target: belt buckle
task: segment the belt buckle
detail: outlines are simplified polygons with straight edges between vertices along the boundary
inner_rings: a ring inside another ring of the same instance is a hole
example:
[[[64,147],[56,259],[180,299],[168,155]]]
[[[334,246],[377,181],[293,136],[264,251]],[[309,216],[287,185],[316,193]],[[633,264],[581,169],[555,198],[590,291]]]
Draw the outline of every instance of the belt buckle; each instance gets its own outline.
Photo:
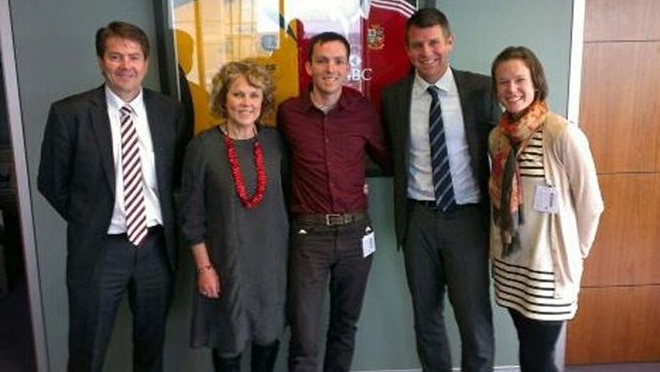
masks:
[[[342,225],[346,223],[344,220],[344,216],[341,214],[326,214],[325,217],[325,221],[327,226],[329,226]]]

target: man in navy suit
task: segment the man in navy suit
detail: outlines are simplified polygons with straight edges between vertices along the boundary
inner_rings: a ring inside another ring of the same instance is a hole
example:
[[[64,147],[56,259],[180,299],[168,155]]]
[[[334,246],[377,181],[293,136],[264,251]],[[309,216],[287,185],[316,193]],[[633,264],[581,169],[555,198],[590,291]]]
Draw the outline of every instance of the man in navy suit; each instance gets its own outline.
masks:
[[[488,251],[488,188],[489,165],[487,155],[487,141],[489,133],[499,120],[499,109],[491,95],[489,77],[450,68],[448,59],[454,42],[446,16],[436,8],[419,9],[406,23],[406,50],[415,72],[390,86],[383,92],[381,108],[392,151],[394,183],[395,223],[398,246],[403,246],[408,284],[412,299],[418,354],[424,371],[450,371],[452,367],[443,311],[445,292],[452,304],[462,341],[462,371],[492,371],[494,348],[491,304],[489,296]],[[454,196],[449,208],[439,208],[434,191],[429,130],[430,109],[432,98],[429,87],[438,91]]]
[[[142,88],[141,84],[148,68],[149,44],[146,34],[139,27],[123,22],[112,22],[96,32],[96,48],[98,63],[106,83],[101,87],[60,100],[51,105],[42,145],[38,181],[38,189],[67,223],[67,243],[68,249],[66,279],[69,298],[69,371],[100,371],[109,342],[115,317],[123,296],[127,291],[133,318],[133,370],[138,371],[162,371],[166,318],[172,294],[177,249],[174,209],[174,192],[179,180],[184,145],[190,134],[186,133],[183,112],[176,100]],[[123,180],[121,130],[125,117],[129,117],[135,128],[141,172],[135,188],[141,192],[142,232],[139,239],[129,239],[127,232],[127,216]],[[119,110],[125,106],[130,114],[122,116]]]

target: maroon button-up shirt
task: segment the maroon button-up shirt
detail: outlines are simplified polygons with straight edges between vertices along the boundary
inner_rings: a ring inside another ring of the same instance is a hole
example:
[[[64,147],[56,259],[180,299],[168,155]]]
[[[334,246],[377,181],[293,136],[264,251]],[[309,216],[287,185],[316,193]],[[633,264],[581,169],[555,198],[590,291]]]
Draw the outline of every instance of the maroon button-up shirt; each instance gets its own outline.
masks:
[[[367,209],[367,198],[364,192],[365,178],[365,152],[368,152],[372,159],[387,171],[391,170],[391,160],[383,132],[383,128],[378,115],[369,101],[356,90],[344,87],[338,104],[327,114],[315,107],[311,101],[308,92],[300,96],[288,99],[278,106],[277,126],[284,136],[289,147],[291,163],[291,211],[292,215],[323,213],[344,213]]]

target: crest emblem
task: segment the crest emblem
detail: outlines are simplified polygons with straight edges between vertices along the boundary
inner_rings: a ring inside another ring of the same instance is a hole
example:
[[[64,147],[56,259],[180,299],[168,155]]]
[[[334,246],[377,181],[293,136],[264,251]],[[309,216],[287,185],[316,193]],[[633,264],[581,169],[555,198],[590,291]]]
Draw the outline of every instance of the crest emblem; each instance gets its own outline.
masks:
[[[385,31],[383,26],[378,24],[369,24],[367,39],[368,43],[368,48],[372,50],[379,50],[384,48],[385,42]]]

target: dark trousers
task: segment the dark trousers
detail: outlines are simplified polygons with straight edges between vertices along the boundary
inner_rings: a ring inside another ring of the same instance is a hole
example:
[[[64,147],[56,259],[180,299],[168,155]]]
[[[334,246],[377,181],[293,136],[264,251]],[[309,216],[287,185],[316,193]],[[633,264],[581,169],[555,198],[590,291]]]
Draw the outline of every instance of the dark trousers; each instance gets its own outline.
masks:
[[[453,308],[461,339],[461,371],[493,371],[494,342],[489,285],[487,213],[485,208],[477,205],[459,206],[452,211],[444,213],[421,203],[409,201],[410,219],[407,237],[404,243],[404,251],[408,284],[413,303],[414,321],[417,349],[423,371],[432,372],[450,371],[452,367],[451,357],[444,316],[444,297],[446,292]]]
[[[555,354],[556,344],[565,321],[543,321],[531,319],[526,317],[516,310],[508,309],[516,328],[519,340],[519,356],[521,372],[557,372],[558,370],[555,361]]]
[[[368,223],[367,219],[339,226],[325,226],[321,224],[303,223],[294,220],[292,228],[292,236],[290,256],[289,303],[291,334],[289,357],[289,371],[316,372],[319,334],[321,326],[321,315],[325,291],[329,280],[330,304],[330,320],[327,334],[324,364],[324,371],[349,371],[354,349],[355,335],[373,255],[363,258],[362,241]]]
[[[125,235],[107,236],[102,247],[88,247],[103,250],[89,280],[69,286],[69,307],[70,319],[68,371],[101,371],[111,335],[118,308],[125,293],[128,292],[129,306],[133,315],[133,371],[144,371],[157,372],[163,370],[163,348],[165,336],[166,318],[171,296],[173,276],[166,257],[164,236],[161,228],[152,228],[143,245],[136,247],[130,244]]]

